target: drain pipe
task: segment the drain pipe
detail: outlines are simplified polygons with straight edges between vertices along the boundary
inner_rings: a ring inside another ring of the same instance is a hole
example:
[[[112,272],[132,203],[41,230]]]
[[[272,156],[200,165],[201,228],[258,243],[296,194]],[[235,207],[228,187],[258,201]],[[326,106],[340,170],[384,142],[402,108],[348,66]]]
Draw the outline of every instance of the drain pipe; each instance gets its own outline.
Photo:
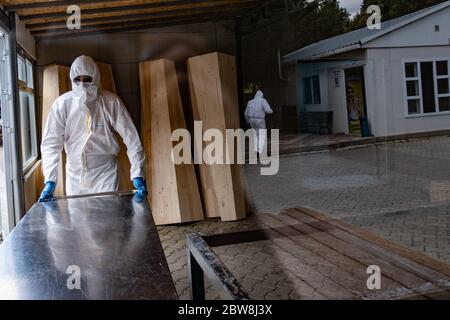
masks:
[[[291,79],[290,78],[286,78],[283,76],[282,69],[281,52],[281,51],[278,47],[277,52],[278,70],[279,79],[282,81],[287,83],[291,81]]]

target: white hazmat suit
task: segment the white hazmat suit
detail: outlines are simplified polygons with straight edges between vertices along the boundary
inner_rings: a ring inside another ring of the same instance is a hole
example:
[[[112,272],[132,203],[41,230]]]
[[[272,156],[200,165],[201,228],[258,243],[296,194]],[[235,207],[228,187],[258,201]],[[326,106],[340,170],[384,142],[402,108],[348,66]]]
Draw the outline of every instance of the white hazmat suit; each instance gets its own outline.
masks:
[[[56,99],[49,114],[42,141],[41,148],[45,181],[57,182],[58,176],[58,165],[63,147],[67,155],[66,168],[66,189],[67,195],[75,195],[118,191],[118,176],[117,155],[120,148],[114,134],[114,130],[121,136],[127,148],[127,153],[131,163],[131,179],[139,177],[145,177],[145,156],[139,136],[130,116],[119,97],[112,93],[99,88],[100,80],[100,74],[97,66],[93,59],[87,56],[81,56],[74,61],[70,70],[70,77],[72,81],[72,91],[66,93]],[[77,76],[88,76],[92,78],[92,83],[83,83],[74,81]]]
[[[269,104],[263,95],[262,91],[258,90],[255,95],[254,99],[249,101],[245,112],[245,117],[247,121],[250,125],[255,131],[255,152],[262,153],[264,149],[266,144],[267,132],[265,132],[266,126],[265,118],[267,114],[272,114],[273,112]]]

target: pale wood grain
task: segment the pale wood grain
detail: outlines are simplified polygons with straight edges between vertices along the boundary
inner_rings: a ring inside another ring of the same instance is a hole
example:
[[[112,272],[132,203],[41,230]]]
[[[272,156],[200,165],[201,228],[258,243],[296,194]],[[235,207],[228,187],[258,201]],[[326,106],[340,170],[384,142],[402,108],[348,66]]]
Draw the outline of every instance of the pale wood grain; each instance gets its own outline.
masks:
[[[204,132],[209,129],[219,129],[225,138],[225,129],[239,129],[239,114],[235,66],[235,58],[218,52],[191,58],[188,61],[188,72],[194,120],[202,122]],[[241,166],[237,164],[218,164],[212,165],[200,164],[201,186],[206,216],[210,218],[219,217],[224,221],[233,221],[245,218],[247,210],[245,182]],[[202,150],[208,144],[195,147]]]
[[[177,129],[187,129],[183,112],[174,62],[167,60],[154,60],[140,63],[140,78],[141,90],[142,134],[144,147],[149,163],[147,170],[147,175],[150,179],[151,194],[149,198],[155,223],[161,225],[181,223],[202,220],[204,217],[201,203],[200,194],[195,175],[194,166],[190,164],[175,165],[172,160],[172,149],[174,144],[171,140],[172,132]]]

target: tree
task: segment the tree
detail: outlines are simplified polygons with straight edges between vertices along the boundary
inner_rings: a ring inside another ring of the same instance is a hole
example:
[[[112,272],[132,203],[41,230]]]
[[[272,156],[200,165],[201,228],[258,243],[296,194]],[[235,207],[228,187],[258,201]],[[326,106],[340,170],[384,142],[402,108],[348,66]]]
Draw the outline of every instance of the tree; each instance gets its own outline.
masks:
[[[291,16],[289,23],[294,40],[293,47],[302,47],[321,40],[343,33],[347,29],[349,22],[349,15],[347,11],[339,6],[339,0],[322,0],[320,1],[313,1],[304,6],[304,8]]]
[[[361,12],[355,16],[353,20],[349,23],[349,29],[352,30],[365,27],[366,26],[366,22],[369,16],[367,13],[367,8],[371,5],[376,5],[380,6],[382,14],[382,21],[387,21],[422,9],[441,3],[447,0],[413,0],[415,1],[407,0],[364,0],[361,7]]]

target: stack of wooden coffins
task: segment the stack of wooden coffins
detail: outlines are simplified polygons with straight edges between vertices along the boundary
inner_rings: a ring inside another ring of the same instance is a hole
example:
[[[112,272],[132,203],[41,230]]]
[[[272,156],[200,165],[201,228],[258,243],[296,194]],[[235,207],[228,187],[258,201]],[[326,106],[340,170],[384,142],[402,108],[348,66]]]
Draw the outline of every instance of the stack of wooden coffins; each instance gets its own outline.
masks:
[[[174,160],[174,148],[181,140],[176,141],[173,134],[179,128],[188,133],[180,93],[175,62],[163,59],[140,62],[139,69],[141,92],[141,137],[147,160],[147,184],[150,191],[149,200],[156,225],[184,223],[219,217],[224,221],[233,221],[245,218],[248,204],[243,171],[235,156],[230,164],[225,163],[207,164],[201,158],[197,178],[193,158],[194,151],[203,156],[203,150],[208,146],[208,142],[203,142],[203,134],[210,129],[216,129],[226,138],[226,129],[239,129],[238,92],[234,57],[220,53],[213,53],[191,58],[187,62],[191,104],[193,120],[201,122],[201,137],[183,142],[187,148],[182,151],[182,164]],[[53,65],[44,69],[42,124],[44,129],[52,103],[57,97],[70,89],[69,67]],[[121,151],[119,155],[119,174],[121,191],[133,189],[130,180],[130,165],[126,153],[126,148],[121,142]],[[103,63],[98,63],[101,75],[103,89],[116,92],[111,66]],[[64,196],[64,161],[61,161],[56,195]],[[228,150],[224,144],[224,158]],[[191,140],[196,141],[192,149]]]
[[[186,127],[174,62],[166,60],[154,60],[140,63],[142,135],[149,163],[147,176],[151,179],[151,192],[150,201],[156,224],[161,225],[200,220],[206,218],[220,217],[224,221],[233,221],[245,218],[246,212],[246,193],[242,170],[238,164],[207,164],[202,160],[199,165],[201,189],[198,186],[193,165],[189,164],[176,164],[173,160],[174,142],[171,134],[177,129],[185,129]],[[219,52],[191,58],[187,62],[192,109],[195,121],[202,121],[202,134],[209,129],[217,129],[226,137],[225,129],[239,129],[239,116],[235,62],[234,57]],[[183,157],[184,161],[190,157],[190,163],[193,162],[193,152],[199,152],[201,157],[204,149],[208,143],[200,142],[194,146],[194,151]],[[194,137],[194,141],[204,141]],[[199,188],[202,194],[200,199]],[[203,207],[200,201],[202,197]]]

